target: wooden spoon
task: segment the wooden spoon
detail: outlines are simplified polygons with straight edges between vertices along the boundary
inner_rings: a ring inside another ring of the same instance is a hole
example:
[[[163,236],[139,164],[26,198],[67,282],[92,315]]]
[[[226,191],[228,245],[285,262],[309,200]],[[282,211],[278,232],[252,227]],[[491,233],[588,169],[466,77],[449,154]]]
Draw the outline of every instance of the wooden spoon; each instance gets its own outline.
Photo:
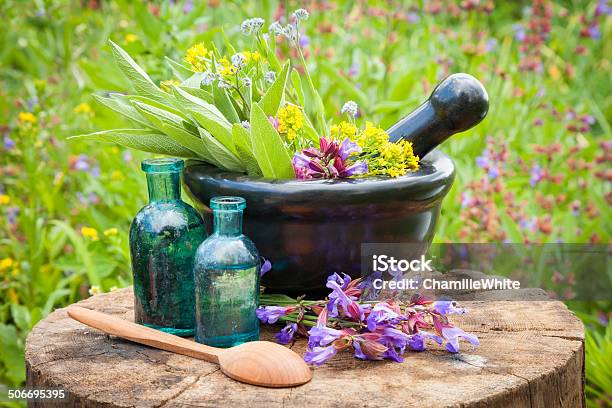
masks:
[[[110,315],[76,306],[70,306],[67,311],[70,317],[84,324],[110,334],[141,344],[207,361],[212,363],[219,364],[222,372],[229,377],[242,382],[265,387],[290,387],[303,384],[311,380],[312,376],[311,370],[300,356],[291,350],[281,345],[266,341],[258,341],[250,342],[226,349],[217,348],[205,345],[121,319]]]

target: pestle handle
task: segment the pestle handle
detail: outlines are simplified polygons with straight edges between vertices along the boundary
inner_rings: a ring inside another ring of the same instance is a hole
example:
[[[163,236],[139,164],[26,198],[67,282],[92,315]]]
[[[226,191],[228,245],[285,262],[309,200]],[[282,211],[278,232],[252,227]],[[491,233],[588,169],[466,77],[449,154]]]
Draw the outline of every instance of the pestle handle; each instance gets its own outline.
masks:
[[[470,129],[483,120],[488,111],[489,104],[488,95],[483,85],[471,75],[463,73],[458,73],[449,76],[436,86],[429,99],[408,115],[400,120],[388,129],[390,140],[394,142],[403,139],[412,142],[414,154],[422,158],[452,135]]]

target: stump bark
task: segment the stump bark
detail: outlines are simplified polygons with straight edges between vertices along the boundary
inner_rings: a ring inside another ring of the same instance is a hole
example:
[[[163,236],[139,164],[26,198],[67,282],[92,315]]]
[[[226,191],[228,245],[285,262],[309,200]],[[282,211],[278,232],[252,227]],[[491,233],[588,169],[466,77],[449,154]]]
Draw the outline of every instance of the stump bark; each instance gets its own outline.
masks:
[[[291,389],[270,389],[247,385],[229,379],[213,364],[136,344],[106,335],[70,319],[64,309],[56,310],[37,324],[28,337],[26,347],[27,386],[38,388],[63,388],[69,392],[69,402],[30,402],[29,406],[120,407],[236,407],[240,406],[272,408],[288,406],[331,407],[548,407],[584,407],[584,332],[582,324],[561,302],[544,300],[512,301],[498,300],[489,293],[480,300],[461,301],[461,306],[468,308],[470,314],[451,317],[453,322],[479,337],[481,345],[475,349],[462,342],[462,353],[450,354],[436,346],[420,353],[408,352],[404,363],[357,360],[348,353],[341,353],[321,367],[315,369],[311,383]],[[131,287],[113,292],[94,296],[78,304],[133,321],[133,300]],[[302,338],[291,347],[302,356],[307,343]],[[262,327],[262,339],[271,340],[276,329]]]

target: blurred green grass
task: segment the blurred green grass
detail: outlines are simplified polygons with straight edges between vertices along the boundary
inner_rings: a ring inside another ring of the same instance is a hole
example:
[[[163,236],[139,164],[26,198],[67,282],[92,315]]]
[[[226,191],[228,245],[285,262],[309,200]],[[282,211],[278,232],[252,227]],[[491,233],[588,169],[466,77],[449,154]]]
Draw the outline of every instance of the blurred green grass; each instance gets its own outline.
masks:
[[[239,24],[245,17],[262,16],[269,23],[302,6],[312,13],[306,25],[306,56],[329,117],[339,122],[341,105],[351,98],[361,106],[361,121],[372,121],[386,127],[424,101],[438,81],[451,72],[468,72],[480,79],[489,91],[492,109],[483,124],[454,138],[442,147],[458,165],[455,185],[445,201],[436,241],[477,242],[610,242],[610,179],[612,96],[611,90],[612,20],[600,1],[514,2],[392,1],[282,2],[159,2],[38,0],[28,4],[9,0],[0,3],[5,29],[0,32],[0,135],[2,142],[0,161],[0,340],[0,382],[14,387],[24,382],[23,354],[24,340],[31,327],[54,308],[88,297],[88,293],[131,284],[126,234],[132,217],[146,200],[146,187],[137,165],[144,154],[110,146],[65,142],[67,136],[120,126],[118,117],[92,100],[92,91],[125,91],[127,84],[114,66],[106,40],[111,37],[137,59],[157,83],[172,78],[163,56],[181,60],[187,48],[197,42],[222,44],[224,34],[248,50],[253,45],[239,31]],[[571,303],[588,327],[587,364],[589,406],[610,404],[609,325],[610,303]],[[19,113],[32,112],[33,118]]]

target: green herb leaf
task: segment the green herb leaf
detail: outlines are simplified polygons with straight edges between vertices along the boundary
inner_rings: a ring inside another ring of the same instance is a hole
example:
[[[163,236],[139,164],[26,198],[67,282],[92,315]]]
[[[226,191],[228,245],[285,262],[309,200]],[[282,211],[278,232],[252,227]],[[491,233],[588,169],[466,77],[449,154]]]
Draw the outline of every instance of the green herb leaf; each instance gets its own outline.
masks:
[[[128,101],[125,95],[119,94],[112,94],[108,97],[94,94],[93,97],[99,102],[108,108],[118,113],[129,120],[143,126],[151,128],[153,127]]]
[[[294,68],[291,72],[291,80],[294,88],[297,94],[298,100],[300,106],[305,106],[304,95],[301,83],[301,79],[299,74],[297,70]]]
[[[239,158],[246,167],[247,172],[249,175],[260,176],[263,174],[257,162],[253,149],[251,137],[249,131],[240,124],[234,124],[232,127],[232,136]]]
[[[183,146],[170,136],[155,131],[142,129],[114,129],[87,134],[69,137],[68,139],[81,139],[112,143],[142,151],[186,158],[204,158]]]
[[[194,126],[184,121],[183,118],[163,109],[140,102],[132,102],[139,112],[160,131],[165,134],[172,137],[178,144],[192,151],[201,157],[207,157],[207,152],[200,138],[195,134],[186,129]]]
[[[173,89],[177,99],[183,108],[192,115],[199,125],[212,134],[225,148],[234,153],[236,153],[231,134],[231,125],[220,111],[213,105],[197,97],[190,94],[178,87],[174,87]]]
[[[180,81],[184,81],[193,75],[195,71],[193,71],[179,62],[176,61],[166,56],[165,59],[171,69],[173,73]]]
[[[284,65],[282,70],[272,85],[267,91],[263,98],[258,102],[259,106],[263,109],[264,113],[269,116],[275,116],[282,102],[288,77],[290,67],[290,63],[288,60]]]
[[[210,104],[214,103],[212,93],[206,90],[196,87],[181,86],[179,88],[184,91],[191,95],[201,99]]]
[[[125,98],[129,100],[133,105],[133,102],[141,102],[146,104],[163,110],[171,113],[179,117],[188,122],[190,120],[186,114],[175,108],[166,104],[146,97],[135,95],[127,95]],[[168,100],[172,99],[172,95],[167,95]]]
[[[198,127],[198,130],[203,141],[206,145],[206,147],[215,161],[219,163],[219,167],[230,171],[241,172],[245,172],[245,166],[238,157],[225,147],[206,130],[202,128]]]
[[[230,123],[236,123],[240,122],[240,118],[235,108],[225,90],[218,87],[213,87],[213,93],[214,103],[216,107],[220,110]]]
[[[119,46],[110,40],[109,40],[116,63],[124,74],[128,79],[138,94],[155,100],[164,101],[166,94],[157,87],[146,73],[130,56],[130,55]]]
[[[280,179],[287,178],[293,178],[295,175],[291,163],[291,159],[282,139],[276,130],[268,120],[266,115],[258,104],[254,104],[251,113],[251,134],[253,146],[253,151],[263,175],[268,178]]]

